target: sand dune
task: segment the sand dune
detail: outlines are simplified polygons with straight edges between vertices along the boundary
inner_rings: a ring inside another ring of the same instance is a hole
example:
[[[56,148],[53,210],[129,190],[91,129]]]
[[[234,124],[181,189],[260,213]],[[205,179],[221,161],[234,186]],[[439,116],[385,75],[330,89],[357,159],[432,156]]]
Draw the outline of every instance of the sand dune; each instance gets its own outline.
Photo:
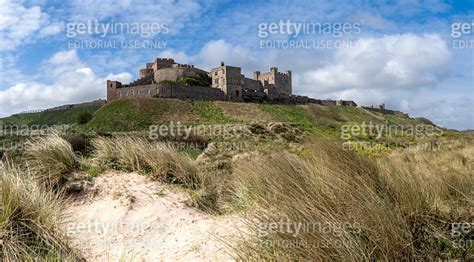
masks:
[[[89,195],[72,200],[67,210],[70,217],[66,227],[72,246],[77,248],[88,261],[117,261],[121,259],[127,261],[231,261],[232,257],[228,252],[222,238],[230,237],[238,232],[238,220],[234,217],[213,217],[185,204],[188,195],[176,189],[156,182],[150,181],[145,177],[135,173],[107,173],[95,179],[93,188],[89,190]]]

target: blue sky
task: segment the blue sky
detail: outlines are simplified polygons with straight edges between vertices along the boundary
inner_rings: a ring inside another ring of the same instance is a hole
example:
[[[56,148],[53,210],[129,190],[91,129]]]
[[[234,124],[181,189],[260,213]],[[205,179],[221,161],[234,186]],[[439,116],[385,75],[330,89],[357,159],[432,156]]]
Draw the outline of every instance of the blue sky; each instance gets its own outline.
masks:
[[[294,93],[318,98],[351,99],[360,104],[384,103],[390,108],[407,112],[412,116],[424,116],[445,127],[460,129],[474,129],[474,45],[460,49],[459,45],[473,40],[474,23],[474,0],[447,1],[434,0],[404,1],[193,1],[167,0],[155,1],[113,0],[105,1],[80,0],[62,1],[22,1],[0,0],[0,116],[32,109],[40,109],[67,103],[81,102],[105,97],[105,81],[109,78],[127,82],[136,78],[138,69],[156,57],[173,57],[178,62],[194,64],[204,69],[215,67],[221,61],[242,67],[247,77],[255,70],[265,71],[271,66],[277,66],[281,70],[292,68]],[[259,26],[280,21],[301,24],[326,24],[334,30],[339,23],[359,27],[360,31],[350,31],[340,36],[318,32],[298,35],[279,32],[263,39],[259,34]],[[77,26],[89,21],[104,25],[118,23],[144,25],[157,24],[168,29],[149,36],[134,32],[109,33],[102,37],[98,34],[87,33],[68,38],[68,27],[75,26],[72,32],[78,33]],[[261,41],[282,41],[308,44],[290,48],[262,48]],[[86,46],[71,49],[70,42],[104,42],[119,44],[117,48],[101,48]],[[452,36],[452,23],[465,25],[465,31],[457,38]],[[137,45],[132,48],[123,48],[119,45],[128,40],[136,41]],[[162,46],[148,47],[145,43],[161,43]],[[311,43],[324,43],[333,45],[316,47]]]

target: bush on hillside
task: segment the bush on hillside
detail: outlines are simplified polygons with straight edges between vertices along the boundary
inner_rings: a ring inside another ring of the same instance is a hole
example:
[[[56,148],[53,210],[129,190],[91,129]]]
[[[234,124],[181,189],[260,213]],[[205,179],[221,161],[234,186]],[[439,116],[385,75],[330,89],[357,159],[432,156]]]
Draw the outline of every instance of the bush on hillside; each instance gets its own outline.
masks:
[[[87,123],[92,119],[93,115],[89,112],[82,112],[77,115],[76,123],[80,125],[86,124]]]
[[[82,133],[76,133],[66,137],[66,140],[70,143],[72,148],[74,152],[78,153],[84,156],[86,156],[90,154],[92,150],[91,140],[90,135],[89,135]]]
[[[177,84],[177,82],[175,81],[167,80],[163,80],[158,83],[162,85],[173,86]]]

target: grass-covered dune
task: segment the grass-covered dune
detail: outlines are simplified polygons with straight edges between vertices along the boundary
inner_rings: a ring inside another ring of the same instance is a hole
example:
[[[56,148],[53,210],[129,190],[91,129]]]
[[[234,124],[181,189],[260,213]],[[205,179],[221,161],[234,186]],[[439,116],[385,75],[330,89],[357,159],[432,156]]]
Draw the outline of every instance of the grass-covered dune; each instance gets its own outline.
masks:
[[[421,153],[413,150],[397,151],[375,159],[342,150],[338,143],[321,138],[308,141],[298,151],[284,150],[257,150],[241,154],[226,165],[211,170],[203,163],[160,143],[137,137],[120,135],[111,138],[97,137],[92,142],[95,151],[88,157],[77,155],[63,138],[53,135],[37,141],[26,152],[29,171],[9,168],[0,168],[2,197],[0,223],[1,236],[0,255],[3,259],[27,259],[31,258],[50,259],[69,257],[76,259],[73,251],[69,249],[61,231],[56,230],[61,220],[61,201],[51,190],[50,184],[54,192],[68,186],[67,182],[76,171],[90,174],[83,179],[92,180],[106,170],[137,172],[154,180],[175,185],[189,193],[191,205],[214,214],[240,214],[245,228],[240,237],[224,240],[238,260],[317,260],[322,261],[345,260],[356,261],[391,260],[473,259],[473,248],[468,245],[459,245],[472,238],[472,233],[462,231],[453,233],[453,225],[472,220],[473,192],[473,137],[467,137],[457,140],[446,140],[442,150]]]
[[[391,115],[385,115],[371,112],[361,108],[330,106],[324,106],[315,104],[299,105],[290,105],[243,103],[216,101],[187,101],[171,99],[145,98],[131,98],[112,101],[95,112],[91,121],[85,126],[86,130],[102,131],[106,132],[146,130],[150,125],[177,122],[190,125],[209,124],[227,124],[257,122],[267,123],[272,122],[287,122],[299,125],[303,128],[324,134],[330,134],[343,124],[364,122],[406,124],[422,124],[422,122],[401,114]]]
[[[289,105],[240,103],[217,101],[191,101],[151,98],[133,98],[114,101],[99,108],[89,108],[92,118],[84,124],[76,123],[74,119],[80,112],[70,109],[7,118],[8,123],[67,123],[66,133],[40,136],[27,142],[25,148],[12,161],[9,154],[2,156],[4,164],[15,160],[15,165],[0,165],[0,260],[36,260],[79,259],[60,229],[63,218],[61,192],[79,194],[86,189],[80,186],[92,182],[104,172],[136,172],[157,182],[170,185],[189,194],[188,205],[216,216],[237,214],[244,227],[240,237],[224,240],[237,260],[301,260],[340,261],[472,259],[472,231],[453,231],[454,226],[471,221],[474,195],[473,157],[474,139],[472,134],[443,130],[442,134],[428,138],[442,146],[433,149],[423,150],[401,147],[381,151],[376,155],[343,148],[345,142],[372,142],[423,141],[412,135],[385,136],[382,140],[369,135],[341,138],[345,128],[370,123],[387,126],[427,126],[427,120],[414,119],[402,114],[385,115],[358,108],[314,105]],[[181,137],[151,138],[148,131],[151,125],[179,123],[198,132],[182,142],[203,142],[205,147],[193,150],[172,147],[168,142]],[[213,126],[233,126],[222,133],[207,132]]]

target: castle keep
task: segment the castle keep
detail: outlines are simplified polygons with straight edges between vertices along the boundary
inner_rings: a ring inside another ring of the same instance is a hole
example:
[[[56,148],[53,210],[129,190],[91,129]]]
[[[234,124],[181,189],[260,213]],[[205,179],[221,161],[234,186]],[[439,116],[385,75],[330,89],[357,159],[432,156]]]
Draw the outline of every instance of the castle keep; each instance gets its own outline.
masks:
[[[291,73],[290,69],[281,74],[276,67],[272,67],[269,72],[263,74],[259,71],[254,72],[253,79],[246,78],[241,72],[241,67],[227,66],[221,63],[221,66],[211,70],[212,83],[212,87],[221,89],[229,98],[237,100],[259,100],[259,98],[264,97],[268,100],[286,100],[292,98]]]
[[[276,67],[270,68],[269,72],[262,73],[258,71],[254,72],[252,78],[248,78],[243,75],[240,67],[226,65],[222,61],[220,66],[212,69],[211,72],[196,68],[192,65],[180,64],[169,58],[157,58],[154,62],[146,64],[145,68],[139,70],[139,79],[127,84],[111,80],[107,80],[107,101],[130,97],[152,97],[186,99],[207,100],[222,100],[256,102],[295,103],[314,103],[334,105],[357,106],[353,101],[319,100],[292,94],[292,74],[290,69],[280,73]]]

